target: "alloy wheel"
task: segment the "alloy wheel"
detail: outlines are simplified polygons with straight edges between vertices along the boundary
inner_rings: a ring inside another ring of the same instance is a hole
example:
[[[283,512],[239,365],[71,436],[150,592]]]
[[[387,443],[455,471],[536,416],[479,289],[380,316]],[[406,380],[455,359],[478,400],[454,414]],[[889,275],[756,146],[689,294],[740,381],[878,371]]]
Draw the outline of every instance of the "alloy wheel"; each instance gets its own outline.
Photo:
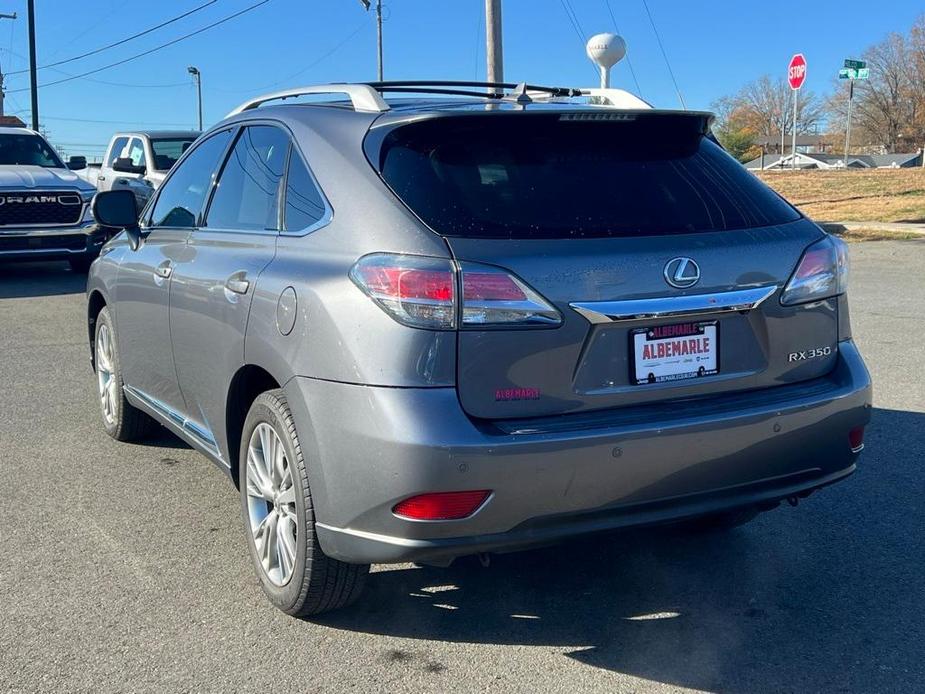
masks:
[[[283,443],[274,428],[267,423],[261,421],[253,431],[248,446],[246,468],[246,486],[248,518],[258,558],[269,580],[277,586],[285,585],[291,578],[296,557],[298,529],[292,471]]]
[[[97,335],[95,355],[99,392],[104,419],[107,425],[112,425],[115,421],[116,416],[117,388],[117,381],[115,377],[114,354],[112,334],[106,323],[100,325]]]

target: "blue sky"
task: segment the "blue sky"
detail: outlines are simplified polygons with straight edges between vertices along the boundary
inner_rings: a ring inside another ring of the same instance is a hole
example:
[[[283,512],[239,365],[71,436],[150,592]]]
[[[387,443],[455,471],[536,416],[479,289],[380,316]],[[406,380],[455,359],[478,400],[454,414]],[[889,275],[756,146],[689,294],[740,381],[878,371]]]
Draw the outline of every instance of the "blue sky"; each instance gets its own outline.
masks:
[[[40,89],[40,114],[52,140],[69,152],[96,152],[89,145],[103,145],[118,127],[194,127],[196,117],[195,90],[185,68],[192,64],[202,69],[206,124],[217,121],[245,98],[256,93],[307,83],[375,78],[375,25],[357,0],[270,0],[267,4],[228,23],[156,53],[82,79]],[[762,3],[745,0],[714,0],[706,3],[675,0],[648,0],[688,108],[707,108],[712,101],[764,73],[783,74],[791,54],[802,50],[808,61],[807,89],[826,92],[843,58],[857,54],[892,31],[905,32],[925,7],[920,0],[838,0]],[[385,79],[413,78],[485,79],[483,0],[386,0]],[[503,0],[505,71],[507,80],[569,85],[591,85],[597,78],[560,0]],[[71,57],[136,33],[201,4],[204,0],[141,2],[134,0],[36,0],[39,65]],[[658,106],[675,107],[678,101],[641,0],[609,0],[644,97]],[[39,72],[40,84],[115,62],[199,28],[250,5],[257,0],[219,0],[211,6],[157,32],[83,60]],[[18,12],[19,20],[0,20],[0,66],[6,74],[29,66],[25,0],[0,0],[0,12]],[[584,35],[615,30],[605,0],[570,0]],[[18,112],[28,122],[29,94],[27,74],[8,74],[6,112]],[[615,84],[636,91],[625,60],[615,70]]]

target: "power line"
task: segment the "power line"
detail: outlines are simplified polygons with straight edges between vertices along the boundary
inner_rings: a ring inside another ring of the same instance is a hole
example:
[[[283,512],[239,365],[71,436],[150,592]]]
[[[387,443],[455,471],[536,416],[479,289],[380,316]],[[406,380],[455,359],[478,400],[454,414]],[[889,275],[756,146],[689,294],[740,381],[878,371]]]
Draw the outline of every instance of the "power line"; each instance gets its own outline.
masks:
[[[638,94],[642,99],[642,91],[630,58],[627,53],[626,60]],[[604,0],[606,6],[612,20],[616,33],[622,35],[617,24],[616,19],[609,0]]]
[[[560,0],[562,6],[579,40],[580,45],[584,49],[587,36],[585,35],[574,9],[569,0]],[[597,77],[597,70],[592,66],[590,66],[596,77]]]
[[[227,22],[270,2],[272,0],[262,0],[211,24],[148,50],[110,64],[73,76],[39,85],[40,88],[56,85],[85,77],[132,61],[151,54],[190,38]],[[9,91],[9,93],[28,91],[28,87]]]
[[[355,36],[368,26],[366,19],[334,46],[306,66],[294,73],[286,77],[271,83],[249,88],[244,90],[238,89],[230,89],[218,87],[210,87],[207,89],[215,91],[238,94],[243,93],[260,92],[273,87],[290,81],[316,66],[328,58],[343,47]]]
[[[131,0],[123,0],[117,8],[107,13],[102,13],[97,20],[78,33],[69,37],[63,44],[56,44],[55,49],[51,55],[53,56],[61,54],[63,50],[77,42],[86,35],[97,28],[104,23],[110,21],[114,15],[119,15],[124,8]]]
[[[64,117],[43,115],[42,120],[62,121],[80,123],[104,124],[123,125],[128,121],[136,125],[149,126],[174,127],[190,128],[190,123],[164,122],[150,122],[136,121],[131,119],[121,120],[106,120],[88,119]]]
[[[574,16],[574,10],[567,0],[559,0],[580,42],[583,44],[586,39],[578,21],[577,16]]]
[[[164,84],[144,84],[117,82],[98,79],[90,77],[84,77],[87,81],[105,85],[130,88],[143,88],[147,89],[154,88],[170,88],[184,86],[189,86],[189,81]],[[21,61],[29,60],[13,50],[0,49],[0,51],[6,50],[6,53],[17,58]],[[69,77],[76,77],[74,74],[57,68],[49,68],[53,71]]]
[[[219,1],[217,0],[208,0],[208,1],[180,15],[174,17],[155,26],[118,41],[82,54],[37,67],[36,69],[39,70],[50,68],[85,58],[113,48],[155,31],[176,22],[201,10]],[[7,73],[8,75],[21,74],[29,71],[27,70],[19,70]]]
[[[665,61],[669,74],[673,83],[682,108],[686,109],[685,103],[667,55],[652,15],[646,0],[642,0],[644,6],[661,52]]]

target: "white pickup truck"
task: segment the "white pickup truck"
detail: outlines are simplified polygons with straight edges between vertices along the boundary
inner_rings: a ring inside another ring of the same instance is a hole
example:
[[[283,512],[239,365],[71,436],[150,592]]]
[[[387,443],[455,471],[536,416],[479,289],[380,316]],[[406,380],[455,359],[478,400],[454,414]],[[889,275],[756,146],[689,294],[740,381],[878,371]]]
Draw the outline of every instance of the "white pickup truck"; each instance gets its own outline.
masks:
[[[116,133],[111,140],[95,183],[99,191],[125,188],[133,191],[141,206],[159,186],[170,169],[201,133],[194,131],[133,131]]]

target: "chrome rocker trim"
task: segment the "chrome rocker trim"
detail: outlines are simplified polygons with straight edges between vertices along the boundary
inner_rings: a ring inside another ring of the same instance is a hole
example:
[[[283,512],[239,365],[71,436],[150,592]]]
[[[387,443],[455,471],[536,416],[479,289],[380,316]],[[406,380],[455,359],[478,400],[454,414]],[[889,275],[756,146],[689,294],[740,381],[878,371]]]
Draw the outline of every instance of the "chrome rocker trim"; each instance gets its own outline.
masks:
[[[144,409],[165,423],[170,425],[180,432],[190,435],[193,440],[219,460],[226,466],[228,465],[223,459],[215,438],[209,430],[157,399],[132,386],[125,385],[123,388],[127,396],[136,403],[140,403]]]

